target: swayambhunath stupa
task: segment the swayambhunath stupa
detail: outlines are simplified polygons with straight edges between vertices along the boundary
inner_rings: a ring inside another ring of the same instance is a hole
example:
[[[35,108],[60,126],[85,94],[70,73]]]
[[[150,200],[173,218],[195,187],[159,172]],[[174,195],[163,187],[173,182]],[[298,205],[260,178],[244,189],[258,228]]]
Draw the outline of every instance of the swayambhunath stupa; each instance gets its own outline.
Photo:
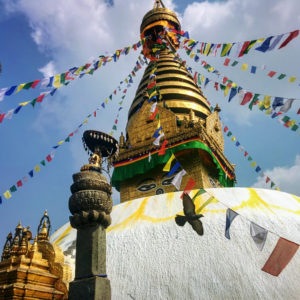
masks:
[[[75,168],[68,205],[70,213],[66,218],[66,223],[51,235],[52,222],[50,213],[46,211],[40,220],[36,236],[30,227],[23,227],[20,221],[13,233],[9,233],[4,243],[0,265],[0,299],[254,299],[300,299],[300,254],[298,250],[300,242],[300,197],[280,191],[278,186],[261,169],[225,124],[228,120],[221,115],[221,105],[206,97],[203,91],[211,80],[212,73],[219,79],[214,84],[215,90],[224,94],[229,101],[238,96],[242,105],[256,106],[268,116],[280,119],[283,126],[299,132],[298,122],[285,115],[295,100],[258,94],[245,89],[221,73],[206,61],[206,56],[220,56],[226,66],[239,64],[239,58],[255,50],[263,53],[286,46],[299,35],[299,29],[276,36],[236,43],[210,43],[193,40],[181,25],[180,18],[160,0],[155,0],[153,8],[144,15],[140,27],[140,41],[115,52],[112,56],[101,56],[92,63],[70,69],[66,73],[0,90],[0,98],[42,84],[53,89],[39,95],[32,106],[39,104],[49,95],[53,96],[57,89],[99,69],[133,50],[138,52],[139,57],[133,70],[121,83],[127,85],[126,89],[117,88],[78,128],[52,148],[57,149],[65,142],[69,142],[90,117],[100,114],[99,110],[106,107],[113,97],[120,94],[119,111],[126,93],[140,69],[145,69],[130,105],[125,126],[117,139],[113,135],[117,128],[119,114],[110,134],[94,129],[85,130],[82,136],[83,149],[89,154],[88,163]],[[236,166],[224,154],[225,135],[238,148],[254,169],[266,182],[271,184],[271,189],[251,187],[237,187]],[[30,177],[55,158],[52,152],[28,173]],[[0,200],[8,199],[25,183],[24,178],[4,193]],[[205,69],[202,74],[186,61],[182,53]],[[7,114],[18,114],[25,102],[10,112],[0,114],[0,122],[8,118]],[[113,205],[113,189],[117,191],[119,203]],[[230,57],[237,52],[237,60]],[[211,73],[206,77],[205,70]]]

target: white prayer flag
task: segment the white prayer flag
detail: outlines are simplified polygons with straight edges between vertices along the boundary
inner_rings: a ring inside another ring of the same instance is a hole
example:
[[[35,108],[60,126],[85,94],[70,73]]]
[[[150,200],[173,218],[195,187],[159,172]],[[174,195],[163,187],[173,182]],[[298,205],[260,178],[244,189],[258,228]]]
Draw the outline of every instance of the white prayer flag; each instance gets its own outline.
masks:
[[[0,102],[3,100],[5,92],[9,89],[7,88],[2,88],[0,91]]]
[[[164,132],[163,132],[154,140],[153,144],[157,146],[159,146],[160,142],[160,139],[164,136]]]
[[[291,108],[292,104],[293,103],[295,99],[288,99],[282,107],[281,106],[280,112],[284,112],[285,113]]]
[[[6,114],[4,118],[11,119],[14,111],[16,109],[12,109],[10,110],[6,113]]]
[[[267,230],[260,226],[252,222],[250,224],[250,233],[257,247],[261,252],[263,248],[264,247],[268,232]]]
[[[156,109],[157,103],[158,102],[156,102],[154,103],[153,103],[150,110],[152,114]]]
[[[177,190],[180,190],[180,188],[183,176],[187,173],[186,172],[185,170],[181,170],[173,179],[171,183],[175,186]]]

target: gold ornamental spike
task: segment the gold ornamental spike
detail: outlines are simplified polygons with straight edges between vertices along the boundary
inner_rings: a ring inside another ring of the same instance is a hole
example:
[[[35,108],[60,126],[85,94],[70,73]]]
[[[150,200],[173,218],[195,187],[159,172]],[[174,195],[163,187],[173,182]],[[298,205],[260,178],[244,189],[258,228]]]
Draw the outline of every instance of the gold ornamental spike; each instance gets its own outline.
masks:
[[[162,7],[165,8],[165,6],[162,1],[163,0],[155,0],[155,2],[153,8],[153,9],[158,8],[160,7],[161,4],[161,8]]]

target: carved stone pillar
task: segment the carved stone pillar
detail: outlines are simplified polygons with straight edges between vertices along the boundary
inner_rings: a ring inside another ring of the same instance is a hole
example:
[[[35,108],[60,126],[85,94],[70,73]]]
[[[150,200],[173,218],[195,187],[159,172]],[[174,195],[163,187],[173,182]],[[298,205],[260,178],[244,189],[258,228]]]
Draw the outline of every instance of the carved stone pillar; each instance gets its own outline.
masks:
[[[88,300],[95,299],[111,299],[111,293],[110,282],[106,274],[106,234],[105,230],[111,223],[111,219],[110,215],[112,208],[111,187],[104,175],[97,171],[95,171],[87,165],[81,169],[82,171],[73,175],[73,183],[71,187],[72,195],[69,200],[69,209],[73,216],[70,217],[70,222],[72,227],[77,229],[76,252],[75,279],[70,283],[69,296],[69,300],[82,299]]]

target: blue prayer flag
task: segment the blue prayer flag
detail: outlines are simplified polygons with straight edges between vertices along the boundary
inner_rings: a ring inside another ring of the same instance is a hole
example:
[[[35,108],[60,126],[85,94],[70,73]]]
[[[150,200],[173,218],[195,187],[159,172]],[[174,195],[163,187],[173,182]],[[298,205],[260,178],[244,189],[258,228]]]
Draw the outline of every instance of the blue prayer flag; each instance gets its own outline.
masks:
[[[229,97],[228,101],[229,103],[232,99],[237,93],[237,89],[235,88],[231,88]]]
[[[225,237],[228,239],[230,239],[230,235],[229,231],[231,224],[234,219],[238,214],[234,211],[229,208],[228,208],[226,212],[226,220]]]
[[[57,89],[56,87],[55,89],[53,89],[50,93],[50,94],[52,97],[55,93]]]
[[[167,177],[169,177],[173,175],[178,169],[181,165],[179,164],[181,163],[177,162],[176,163],[167,175]]]
[[[256,66],[252,66],[251,69],[251,73],[253,74],[257,73],[256,72],[257,67]]]
[[[32,170],[29,172],[27,173],[31,176],[29,177],[33,177],[33,170]]]
[[[14,110],[14,114],[17,114],[20,110],[22,107],[21,105],[19,106]]]
[[[54,78],[53,76],[49,78],[49,85],[48,83],[47,87],[52,87],[53,86],[53,82]]]
[[[12,94],[15,90],[17,87],[18,86],[13,86],[5,92],[5,95],[8,96]]]
[[[270,44],[271,40],[273,37],[274,36],[269,37],[264,41],[262,45],[254,49],[262,52],[266,52],[270,47]]]
[[[155,132],[153,135],[154,138],[158,138],[160,134],[160,132],[162,129],[161,125]]]
[[[272,104],[272,108],[275,110],[278,106],[282,106],[284,104],[283,101],[284,99],[281,97],[275,97],[275,98]]]
[[[105,106],[104,102],[100,105],[104,108],[105,108]]]
[[[258,165],[255,170],[257,173],[261,171],[261,169]]]

